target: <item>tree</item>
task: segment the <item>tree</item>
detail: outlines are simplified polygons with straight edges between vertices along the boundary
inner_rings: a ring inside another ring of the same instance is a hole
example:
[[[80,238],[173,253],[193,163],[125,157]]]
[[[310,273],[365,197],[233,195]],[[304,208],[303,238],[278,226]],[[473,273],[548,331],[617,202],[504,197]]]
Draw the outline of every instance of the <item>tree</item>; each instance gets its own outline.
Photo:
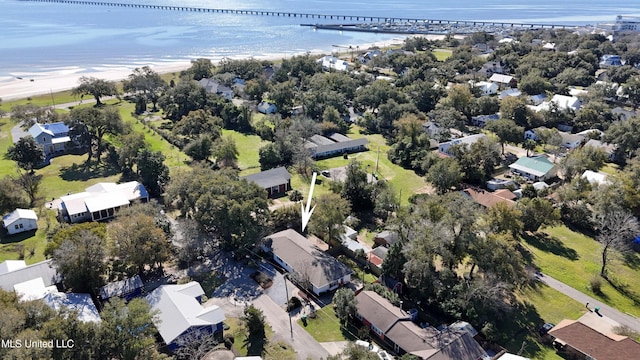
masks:
[[[623,87],[624,94],[628,96],[630,101],[633,105],[636,110],[640,104],[640,76],[636,75],[628,80]]]
[[[266,339],[266,333],[265,328],[266,324],[263,312],[252,304],[244,309],[243,315],[241,319],[244,323],[248,332],[247,340],[248,354],[253,355],[260,355]]]
[[[523,227],[522,216],[522,212],[515,207],[510,206],[503,202],[500,202],[489,208],[485,217],[489,230],[495,234],[508,233],[515,237],[522,232]]]
[[[229,170],[215,171],[201,167],[196,167],[187,173],[178,174],[171,182],[168,187],[165,196],[167,203],[180,210],[182,216],[189,217],[195,220],[203,231],[217,237],[225,248],[236,250],[243,248],[249,248],[265,235],[269,215],[266,191],[254,183],[250,183],[243,179],[239,179],[236,173]]]
[[[86,95],[90,95],[94,97],[96,101],[96,106],[98,107],[103,105],[100,98],[104,96],[113,96],[118,94],[118,91],[116,85],[103,79],[99,79],[94,77],[81,76],[79,80],[79,85],[72,89],[72,95],[75,96],[79,95],[82,96]]]
[[[606,279],[608,279],[607,267],[611,252],[611,250],[617,250],[623,252],[628,250],[632,241],[638,234],[640,230],[637,219],[630,213],[620,209],[603,213],[596,214],[596,222],[598,229],[598,234],[596,238],[602,245],[602,251],[601,255],[602,263],[600,275]]]
[[[143,134],[136,132],[131,132],[131,133],[120,136],[120,145],[117,150],[118,156],[118,165],[125,176],[130,176],[133,172],[133,167],[137,162],[140,151],[147,147]]]
[[[331,193],[322,195],[317,198],[314,213],[309,225],[309,231],[319,236],[331,246],[334,241],[340,241],[340,236],[344,231],[342,224],[350,212],[351,208],[349,201],[337,194]]]
[[[517,143],[521,142],[524,131],[524,127],[515,125],[517,124],[514,121],[509,119],[500,119],[488,122],[485,127],[485,129],[494,133],[498,136],[501,145],[502,151],[502,155],[504,155],[504,144],[507,142],[513,143]]]
[[[223,167],[229,167],[233,168],[237,166],[237,160],[239,153],[234,139],[230,137],[222,137],[216,141],[213,145],[213,154],[216,159],[216,162]]]
[[[522,147],[527,151],[526,156],[529,157],[530,150],[531,151],[533,151],[537,145],[537,143],[532,139],[527,139],[523,142]]]
[[[600,149],[589,146],[574,149],[574,150],[570,152],[560,160],[559,166],[562,171],[565,181],[569,181],[577,175],[581,175],[586,170],[598,171],[604,164],[608,156]]]
[[[161,195],[165,185],[169,182],[170,179],[168,167],[164,163],[165,157],[160,151],[154,152],[148,149],[144,149],[138,154],[137,165],[137,172],[140,177],[142,182],[152,196],[157,196]]]
[[[24,194],[19,184],[17,184],[15,180],[9,177],[5,177],[0,180],[0,213],[5,214],[18,208],[23,208],[28,207],[29,202],[25,199]]]
[[[208,353],[216,347],[219,343],[218,339],[216,339],[216,335],[204,330],[197,329],[179,337],[176,341],[178,347],[175,352],[177,358],[186,360],[193,359],[202,359],[206,357]]]
[[[471,116],[471,106],[474,99],[474,96],[469,85],[458,84],[451,87],[447,92],[447,96],[441,100],[442,104],[446,106],[451,107],[467,116]]]
[[[535,232],[542,226],[550,226],[556,224],[560,219],[560,214],[558,209],[554,209],[553,204],[547,199],[537,197],[532,199],[528,198],[524,198],[519,201],[517,205],[518,209],[521,211],[522,215],[523,230]]]
[[[146,102],[151,102],[153,105],[153,112],[157,111],[157,103],[160,97],[161,91],[166,87],[166,83],[157,72],[153,71],[150,67],[145,66],[143,67],[134,69],[133,73],[129,75],[128,79],[123,81],[123,90],[126,92],[131,92],[142,98]]]
[[[42,181],[42,175],[37,174],[29,172],[23,172],[19,170],[17,172],[17,176],[14,181],[26,192],[29,198],[29,207],[33,207],[35,203],[40,185]]]
[[[97,289],[104,284],[102,276],[105,272],[106,266],[104,262],[105,252],[104,239],[89,231],[80,231],[74,236],[63,241],[58,248],[53,252],[52,257],[53,262],[58,270],[64,277],[64,282],[66,286],[72,289],[76,292],[81,292],[97,294]]]
[[[182,73],[188,76],[193,80],[198,81],[204,78],[209,78],[213,76],[213,69],[214,67],[210,59],[200,58],[191,61],[191,66],[186,70]]]
[[[187,144],[184,149],[184,153],[191,157],[194,161],[201,161],[208,160],[212,154],[213,150],[213,142],[209,134],[204,134],[192,141]]]
[[[207,90],[194,81],[182,81],[172,88],[169,88],[159,100],[158,103],[165,113],[167,118],[173,121],[178,121],[184,116],[195,110],[207,109],[213,105],[214,101],[214,95],[207,92]]]
[[[5,156],[6,158],[16,162],[22,168],[32,173],[35,167],[44,163],[46,158],[43,146],[37,143],[35,139],[30,136],[25,136],[27,137],[20,138],[16,144],[9,147]]]
[[[190,139],[194,139],[202,135],[206,134],[210,136],[212,140],[218,139],[221,135],[222,125],[222,119],[214,116],[208,111],[200,109],[189,112],[189,113],[181,118],[175,125],[172,131],[175,134],[184,136]]]
[[[456,160],[452,158],[444,158],[438,160],[435,164],[430,167],[425,177],[427,181],[431,182],[439,194],[443,194],[451,190],[459,185],[464,175],[461,170],[460,166]]]
[[[640,116],[635,116],[626,121],[621,121],[610,126],[604,134],[603,141],[612,144],[617,144],[619,153],[624,155],[630,157],[632,153],[640,147]]]
[[[155,314],[145,300],[140,298],[133,299],[126,304],[124,300],[117,298],[112,298],[105,306],[101,313],[100,337],[98,341],[102,343],[104,352],[99,355],[103,358],[111,358],[127,360],[146,359],[154,359],[167,358],[158,353],[155,342],[156,329],[153,323],[153,318]]]
[[[345,348],[341,355],[338,359],[351,360],[380,360],[379,356],[375,353],[370,351],[369,349],[362,346],[358,345],[353,342],[349,342]]]
[[[353,291],[349,288],[339,288],[335,293],[333,299],[335,310],[337,316],[341,321],[341,325],[346,326],[350,318],[354,317],[357,309],[357,300]]]
[[[117,258],[128,268],[130,268],[129,275],[137,274],[142,275],[148,266],[151,270],[162,266],[162,263],[168,259],[170,254],[171,248],[163,230],[158,227],[151,216],[144,214],[137,214],[128,216],[119,216],[107,226],[107,238],[111,255]]]
[[[77,121],[85,125],[88,132],[91,136],[91,142],[95,145],[97,162],[99,163],[103,149],[103,142],[104,136],[108,134],[113,135],[117,135],[124,132],[124,124],[117,109],[113,107],[109,107],[104,109],[90,108],[75,108],[71,110],[70,116]],[[87,164],[89,164],[93,154],[92,147],[89,147]]]
[[[350,202],[353,211],[359,211],[371,209],[373,205],[372,194],[372,187],[368,181],[368,174],[361,168],[361,163],[356,160],[352,160],[346,168],[346,178],[341,193],[342,197]]]

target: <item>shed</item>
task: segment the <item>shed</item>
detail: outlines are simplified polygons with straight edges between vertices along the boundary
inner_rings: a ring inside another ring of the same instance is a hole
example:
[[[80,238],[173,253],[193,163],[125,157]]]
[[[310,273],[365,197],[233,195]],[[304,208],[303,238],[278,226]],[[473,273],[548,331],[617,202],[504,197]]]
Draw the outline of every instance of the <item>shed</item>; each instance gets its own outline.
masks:
[[[26,209],[17,209],[12,212],[4,216],[2,220],[3,222],[3,226],[7,231],[9,235],[11,235],[27,231],[36,230],[38,227],[37,222],[38,218],[34,210]]]

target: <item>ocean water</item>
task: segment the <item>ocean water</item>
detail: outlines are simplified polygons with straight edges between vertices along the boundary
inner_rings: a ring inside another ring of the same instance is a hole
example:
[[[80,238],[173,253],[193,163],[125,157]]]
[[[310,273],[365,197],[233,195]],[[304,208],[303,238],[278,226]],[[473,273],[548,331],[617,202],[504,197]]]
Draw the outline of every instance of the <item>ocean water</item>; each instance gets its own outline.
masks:
[[[0,0],[0,79],[14,77],[18,74],[57,71],[74,71],[79,68],[106,68],[125,64],[130,65],[187,60],[200,57],[221,58],[227,56],[250,56],[289,55],[317,50],[330,51],[338,46],[344,47],[365,43],[392,41],[398,35],[391,35],[324,31],[298,26],[302,22],[315,22],[335,23],[335,20],[325,20],[225,14],[198,13],[158,10]],[[564,24],[594,24],[598,22],[612,22],[618,14],[640,16],[640,1],[612,0],[606,2],[587,0],[566,0],[562,2],[551,0],[524,1],[468,0],[449,1],[437,0],[339,0],[220,0],[216,1],[194,0],[111,0],[117,2],[216,8],[268,10],[327,14],[467,20],[488,20]]]

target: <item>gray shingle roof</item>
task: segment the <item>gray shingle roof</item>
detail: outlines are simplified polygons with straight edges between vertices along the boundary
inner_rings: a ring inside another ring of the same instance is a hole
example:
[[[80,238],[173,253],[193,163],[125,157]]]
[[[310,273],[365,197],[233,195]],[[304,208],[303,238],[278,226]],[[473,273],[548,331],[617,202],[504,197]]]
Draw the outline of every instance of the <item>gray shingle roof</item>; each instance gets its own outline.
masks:
[[[255,183],[262,188],[269,188],[283,184],[287,184],[290,180],[291,176],[288,172],[285,167],[280,167],[271,169],[254,174],[243,177],[248,181]]]
[[[53,266],[52,262],[50,259],[4,274],[0,275],[0,288],[1,288],[7,291],[14,291],[14,285],[20,283],[38,278],[42,278],[45,286],[54,285],[60,283],[62,279],[60,275],[57,274],[57,270]]]

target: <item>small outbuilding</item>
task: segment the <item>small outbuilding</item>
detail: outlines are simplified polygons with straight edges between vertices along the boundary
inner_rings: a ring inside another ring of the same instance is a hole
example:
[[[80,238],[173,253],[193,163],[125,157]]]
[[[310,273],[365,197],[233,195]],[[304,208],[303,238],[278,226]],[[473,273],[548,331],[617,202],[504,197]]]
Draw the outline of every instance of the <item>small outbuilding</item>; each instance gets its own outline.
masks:
[[[38,219],[35,211],[28,209],[17,209],[12,212],[4,216],[3,217],[3,226],[6,230],[9,235],[20,233],[27,231],[35,230],[38,228],[37,221]]]

